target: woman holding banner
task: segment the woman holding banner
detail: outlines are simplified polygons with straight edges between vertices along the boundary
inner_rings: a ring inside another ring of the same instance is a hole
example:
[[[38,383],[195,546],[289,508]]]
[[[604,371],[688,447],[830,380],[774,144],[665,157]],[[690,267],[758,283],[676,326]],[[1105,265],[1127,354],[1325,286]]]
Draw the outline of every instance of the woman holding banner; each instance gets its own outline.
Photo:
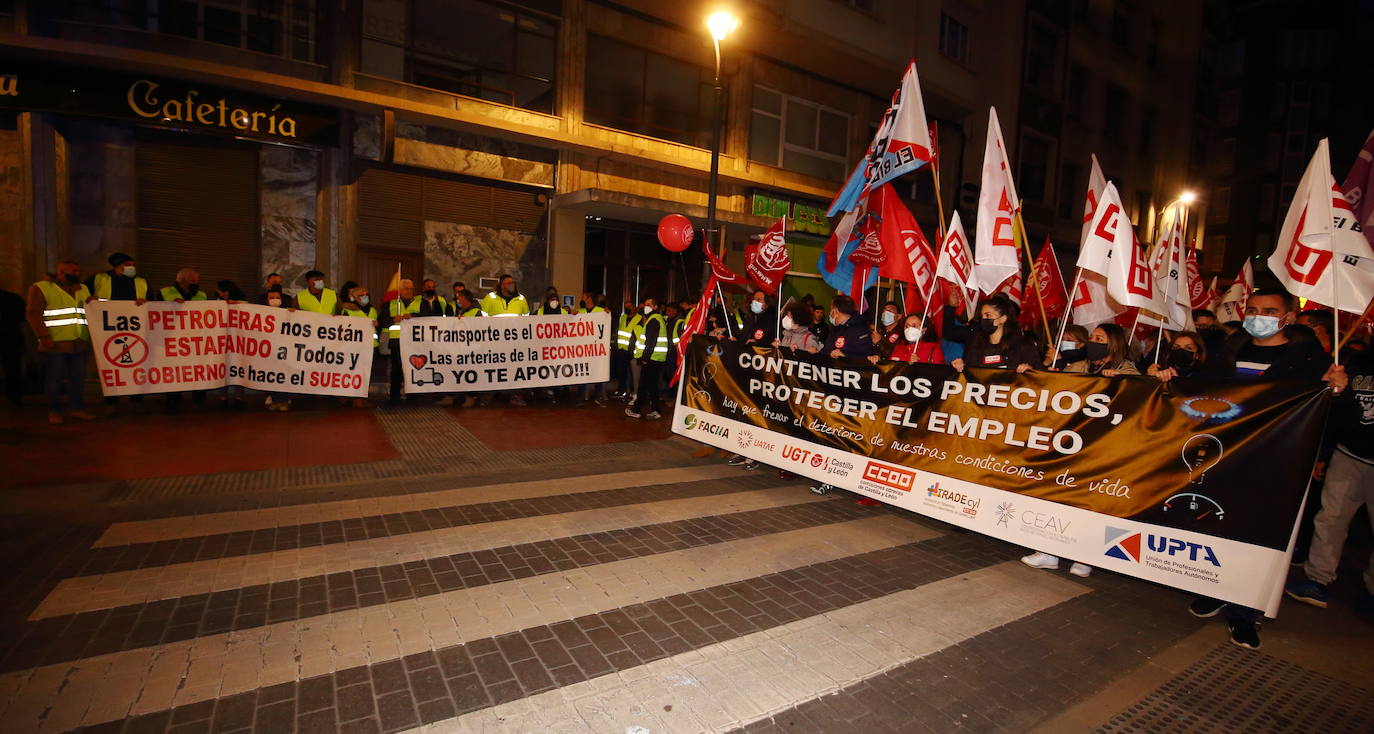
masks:
[[[979,307],[979,319],[966,327],[947,317],[944,330],[947,338],[965,344],[964,356],[950,363],[960,373],[967,366],[1014,370],[1022,372],[1042,366],[1037,346],[1017,326],[1021,309],[1004,294],[997,293],[985,300]]]
[[[1074,324],[1065,327],[1059,344],[1057,348],[1049,350],[1047,364],[1049,369],[1068,373],[1087,373],[1089,369],[1089,362],[1086,355],[1086,344],[1091,340],[1087,329],[1079,325]]]
[[[932,329],[925,328],[923,316],[917,314],[911,314],[902,321],[899,342],[892,348],[890,359],[894,361],[911,363],[946,364],[941,348],[939,335]]]
[[[1169,378],[1194,376],[1204,372],[1207,360],[1207,352],[1202,336],[1194,331],[1182,331],[1175,334],[1168,350],[1163,353],[1164,359],[1163,364],[1151,364],[1147,369],[1147,375],[1162,379],[1161,375],[1167,371]]]
[[[1119,325],[1112,323],[1104,323],[1094,329],[1085,347],[1089,363],[1087,373],[1109,377],[1123,375],[1140,375],[1139,370],[1128,355],[1129,345],[1125,330]]]
[[[813,317],[811,307],[805,303],[799,302],[793,302],[785,311],[781,323],[783,331],[779,338],[773,342],[774,346],[814,354],[820,350],[822,343],[810,328]]]

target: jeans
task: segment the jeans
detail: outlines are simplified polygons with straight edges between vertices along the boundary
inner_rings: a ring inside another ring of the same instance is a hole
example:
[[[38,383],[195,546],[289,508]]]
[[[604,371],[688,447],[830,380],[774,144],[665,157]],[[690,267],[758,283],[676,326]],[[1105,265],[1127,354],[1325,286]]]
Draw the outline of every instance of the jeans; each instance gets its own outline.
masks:
[[[634,404],[634,411],[642,413],[657,411],[661,412],[662,406],[660,395],[660,381],[665,363],[657,362],[651,360],[642,365],[640,369],[639,391]]]
[[[45,374],[45,391],[49,412],[61,412],[62,381],[66,380],[66,391],[68,399],[68,409],[74,411],[84,410],[84,387],[86,354],[83,350],[75,352],[44,352]]]
[[[1321,584],[1329,584],[1335,580],[1343,548],[1352,519],[1362,504],[1368,507],[1374,525],[1374,465],[1358,460],[1338,448],[1329,462],[1321,498],[1321,508],[1314,521],[1314,531],[1304,569],[1308,579]],[[1365,589],[1374,593],[1374,557],[1371,557],[1371,565],[1364,573]]]

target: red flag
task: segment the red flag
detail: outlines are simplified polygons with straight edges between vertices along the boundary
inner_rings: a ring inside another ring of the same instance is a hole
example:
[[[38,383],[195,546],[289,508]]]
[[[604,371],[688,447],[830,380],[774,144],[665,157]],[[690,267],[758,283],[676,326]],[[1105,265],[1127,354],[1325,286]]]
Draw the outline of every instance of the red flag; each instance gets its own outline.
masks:
[[[1051,243],[1048,237],[1034,263],[1034,271],[1039,290],[1039,297],[1031,287],[1025,295],[1025,301],[1021,321],[1023,327],[1029,328],[1038,322],[1046,319],[1041,313],[1041,301],[1048,319],[1058,319],[1064,316],[1068,306],[1067,290]]]
[[[767,293],[772,294],[777,291],[791,266],[790,258],[785,241],[786,217],[780,219],[764,233],[757,246],[751,247],[746,255],[746,272],[751,280]]]
[[[1190,307],[1195,310],[1208,308],[1210,297],[1207,287],[1201,277],[1194,249],[1189,247],[1187,251],[1186,269],[1187,273],[1187,286],[1189,295]]]
[[[669,385],[674,387],[680,379],[687,352],[694,336],[703,332],[708,317],[711,300],[716,290],[717,280],[713,274],[695,307],[689,314],[683,331],[677,344],[678,362]]]
[[[882,215],[872,210],[870,202],[870,209],[863,214],[857,226],[859,234],[857,247],[847,257],[855,266],[851,282],[850,295],[860,306],[861,311],[867,310],[863,299],[863,292],[870,276],[872,268],[881,266],[885,259],[886,254],[883,248],[880,235]]]
[[[703,248],[706,258],[712,270],[712,278],[720,283],[736,283],[743,282],[743,278],[728,269],[723,262],[720,261],[712,251],[711,243],[708,241]]]
[[[918,223],[890,185],[885,185],[879,190],[881,215],[879,236],[885,255],[879,271],[879,275],[912,284],[917,294],[924,300],[934,299],[935,289],[936,258]]]

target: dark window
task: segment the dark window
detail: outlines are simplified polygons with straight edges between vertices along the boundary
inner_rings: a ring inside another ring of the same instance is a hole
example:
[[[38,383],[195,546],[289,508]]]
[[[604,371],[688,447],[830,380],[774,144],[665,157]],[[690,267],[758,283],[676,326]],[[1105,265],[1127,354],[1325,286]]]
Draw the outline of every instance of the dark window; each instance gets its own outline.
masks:
[[[1084,205],[1086,187],[1082,180],[1083,172],[1083,167],[1075,163],[1066,163],[1062,166],[1059,185],[1058,218],[1077,221],[1081,218]]]
[[[1026,53],[1024,68],[1024,84],[1048,96],[1057,96],[1060,65],[1061,35],[1050,27],[1036,22],[1032,27]]]
[[[1040,137],[1029,133],[1022,133],[1019,161],[1019,193],[1023,199],[1031,201],[1044,201],[1051,157],[1051,143]]]
[[[1123,47],[1128,47],[1130,42],[1131,19],[1132,11],[1131,4],[1126,0],[1116,0],[1113,7],[1111,30],[1111,38],[1114,43]]]
[[[407,81],[423,86],[542,112],[552,112],[554,67],[557,27],[552,21],[532,13],[521,12],[504,5],[477,0],[414,0],[409,23],[410,31],[406,53]]]
[[[1148,152],[1153,150],[1155,139],[1155,127],[1157,124],[1157,113],[1155,109],[1151,107],[1147,107],[1142,111],[1140,123],[1139,147],[1142,152]]]
[[[1081,121],[1085,118],[1088,78],[1088,73],[1085,67],[1076,63],[1070,65],[1066,100],[1068,117],[1072,120]]]
[[[585,118],[589,122],[699,147],[710,146],[713,90],[711,72],[683,61],[604,37],[592,35],[588,40]]]
[[[962,64],[968,65],[970,57],[970,32],[967,26],[945,13],[941,13],[940,22],[939,51],[944,55]]]
[[[824,179],[841,180],[847,172],[846,165],[850,118],[847,114],[760,86],[754,86],[750,134],[750,159]]]
[[[131,27],[147,31],[184,37],[309,62],[316,62],[316,25],[319,0],[100,0],[68,0],[60,3],[52,3],[47,11],[56,19],[109,26]]]
[[[1128,97],[1125,89],[1113,84],[1107,87],[1104,103],[1104,114],[1102,126],[1104,137],[1115,142],[1121,142],[1125,130],[1124,119],[1127,113]]]

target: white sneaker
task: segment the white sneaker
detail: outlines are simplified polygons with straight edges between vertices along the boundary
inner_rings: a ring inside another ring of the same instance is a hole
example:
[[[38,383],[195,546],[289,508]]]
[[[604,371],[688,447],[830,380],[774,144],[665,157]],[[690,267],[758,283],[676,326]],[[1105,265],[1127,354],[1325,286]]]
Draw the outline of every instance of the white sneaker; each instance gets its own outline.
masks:
[[[1020,558],[1022,562],[1033,568],[1054,570],[1058,568],[1060,558],[1043,552],[1038,552]]]
[[[1093,570],[1092,567],[1082,563],[1074,562],[1069,570],[1069,573],[1076,576],[1085,578],[1089,576]]]

